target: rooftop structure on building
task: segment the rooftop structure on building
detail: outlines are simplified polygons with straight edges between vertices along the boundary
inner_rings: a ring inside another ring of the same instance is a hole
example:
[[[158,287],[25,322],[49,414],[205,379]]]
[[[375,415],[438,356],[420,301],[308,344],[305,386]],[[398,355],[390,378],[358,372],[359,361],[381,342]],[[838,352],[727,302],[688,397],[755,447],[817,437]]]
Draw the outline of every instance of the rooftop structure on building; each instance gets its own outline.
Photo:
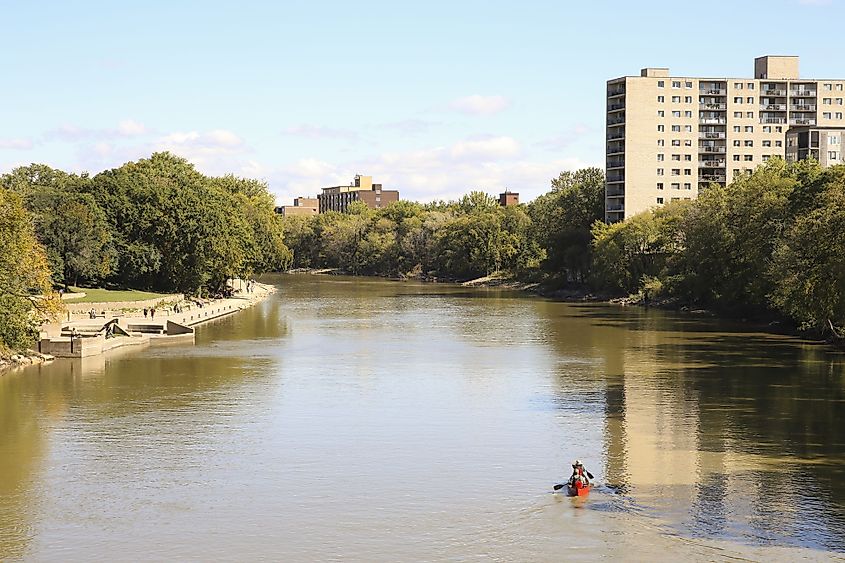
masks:
[[[802,79],[799,75],[799,58],[794,56],[766,56],[755,59],[753,78],[670,76],[668,68],[644,68],[638,76],[624,76],[607,81],[606,132],[606,181],[605,214],[607,222],[616,222],[673,200],[691,199],[712,183],[725,184],[738,175],[748,173],[771,157],[787,157],[787,133],[791,127],[809,127],[821,130],[845,128],[844,112],[845,79]],[[837,162],[841,162],[841,153],[837,152]]]
[[[399,192],[395,190],[383,190],[382,185],[373,183],[371,176],[356,175],[349,186],[338,186],[323,188],[322,193],[318,195],[319,209],[320,213],[332,211],[346,212],[348,207],[352,202],[359,201],[365,203],[369,208],[377,209],[385,207],[389,204],[399,200]]]
[[[505,207],[519,204],[519,194],[505,189],[505,192],[499,194],[499,206]]]

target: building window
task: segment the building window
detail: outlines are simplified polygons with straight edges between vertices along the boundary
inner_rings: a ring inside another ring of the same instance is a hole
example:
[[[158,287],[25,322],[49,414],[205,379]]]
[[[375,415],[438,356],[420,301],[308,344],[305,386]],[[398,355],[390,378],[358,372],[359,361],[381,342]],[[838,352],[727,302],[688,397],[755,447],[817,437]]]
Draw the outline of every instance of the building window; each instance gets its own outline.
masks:
[[[747,112],[746,115],[747,118],[753,118],[754,116],[754,112]]]
[[[733,126],[733,131],[738,133],[741,132],[741,126]]]
[[[733,115],[734,118],[742,118],[742,112],[737,111],[739,112],[734,112]]]
[[[754,102],[754,98],[752,97],[747,97],[746,99],[746,103],[751,104],[755,103]]]
[[[671,128],[672,131],[675,132],[680,132],[680,125],[672,125]]]
[[[687,154],[685,155],[684,156],[684,161],[691,161],[692,159],[692,155]]]
[[[660,132],[664,132],[665,129],[664,125],[660,124],[658,125],[657,126],[657,131]]]
[[[767,162],[771,157],[771,155],[763,155],[762,157],[762,161],[765,162]]]
[[[841,120],[843,117],[843,113],[841,112],[836,112],[835,117],[836,119]]]
[[[743,83],[739,82],[735,83],[734,84],[734,88],[737,89],[741,90],[743,87]]]
[[[832,103],[832,98],[823,98],[822,103],[824,105],[831,105]]]
[[[828,144],[832,145],[836,145],[840,143],[840,139],[838,136],[832,135],[828,137]]]
[[[681,155],[679,154],[673,154],[672,156],[672,160],[675,161],[680,161],[681,159]]]
[[[740,155],[736,154],[737,155],[733,155],[733,160],[736,161],[740,161]]]
[[[680,81],[672,81],[672,88],[680,88],[681,84]]]
[[[662,139],[658,139],[657,141],[657,145],[660,147],[664,146],[665,145],[665,141]]]
[[[744,146],[747,147],[752,147],[753,145],[753,140],[745,140],[744,142]]]
[[[674,117],[680,118],[681,116],[681,112],[679,111],[673,111],[672,114],[673,118]]]
[[[689,176],[692,175],[692,169],[684,169],[684,174],[685,176]]]
[[[684,145],[688,147],[691,147],[692,145],[692,140],[688,139],[684,140]]]
[[[671,142],[672,146],[680,146],[680,140],[676,139],[673,139]]]
[[[755,86],[753,82],[749,82],[748,84],[747,82],[747,89],[752,90],[754,90]]]
[[[675,103],[680,103],[681,99],[681,97],[679,96],[672,96],[672,102]]]
[[[684,183],[684,189],[687,190],[691,190],[691,183]]]
[[[666,115],[665,114],[664,110],[658,110],[657,113],[658,117],[662,118]]]
[[[679,176],[680,174],[680,169],[671,169],[671,175],[674,176]]]
[[[664,88],[665,84],[666,83],[662,80],[659,80],[657,83],[658,88]]]
[[[685,83],[685,87],[688,88],[692,88],[693,86],[693,82],[691,81],[686,81]]]
[[[753,155],[744,155],[744,161],[753,161]]]
[[[778,133],[782,133],[783,131],[783,130],[782,126],[776,126],[775,128],[775,132]]]
[[[745,126],[745,132],[749,133],[753,133],[753,126]]]
[[[664,184],[661,182],[660,182],[656,184],[657,189],[659,190],[663,190],[664,188]]]
[[[693,98],[690,96],[685,96],[684,100],[686,104],[687,103],[691,103],[693,102]]]
[[[657,156],[657,161],[664,161],[664,154],[662,153],[658,153]]]
[[[836,104],[839,105],[843,105],[843,98],[836,98]]]
[[[685,125],[684,128],[685,131],[688,132],[692,132],[692,126],[690,125]]]
[[[658,168],[657,171],[657,175],[659,176],[663,176],[664,174],[664,169],[662,168]]]
[[[775,147],[782,147],[782,141],[780,140],[776,140],[775,143]]]
[[[762,142],[762,146],[765,147],[771,147],[772,145],[772,144],[771,140],[763,140]]]
[[[693,116],[692,111],[685,111],[684,114],[685,117],[688,118],[692,118]]]
[[[661,95],[662,96],[657,96],[657,102],[659,103],[663,103],[665,101],[665,97]]]
[[[733,146],[737,147],[741,146],[741,144],[740,140],[734,140],[733,142]]]
[[[771,133],[771,126],[763,126],[763,132],[766,133]]]
[[[830,151],[829,150],[828,155],[829,160],[837,160],[838,156],[838,153],[835,151]]]
[[[741,104],[743,103],[743,99],[740,95],[739,97],[735,97],[733,98],[733,102],[736,104]]]
[[[824,90],[829,91],[831,91],[832,87],[832,84],[830,83],[825,83],[823,86]]]
[[[843,91],[843,85],[841,84],[836,84],[835,89],[837,91]]]
[[[672,183],[671,185],[671,189],[676,190],[680,189],[680,184],[678,183]]]
[[[656,197],[657,204],[663,204],[664,202],[664,198],[660,197],[658,197],[657,199]]]
[[[824,119],[831,119],[832,117],[832,113],[830,112],[823,112],[822,116],[823,116]]]

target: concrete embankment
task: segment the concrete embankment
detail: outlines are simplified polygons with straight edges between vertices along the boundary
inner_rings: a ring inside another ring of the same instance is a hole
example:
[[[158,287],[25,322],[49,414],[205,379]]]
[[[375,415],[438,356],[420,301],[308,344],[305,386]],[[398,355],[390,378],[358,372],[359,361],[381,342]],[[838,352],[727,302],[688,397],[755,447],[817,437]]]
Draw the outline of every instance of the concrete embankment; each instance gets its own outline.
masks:
[[[142,308],[132,311],[110,311],[104,307],[113,304],[87,304],[96,311],[106,310],[107,314],[92,319],[88,317],[45,326],[38,344],[38,353],[65,358],[80,358],[101,354],[117,348],[129,346],[146,346],[157,343],[172,342],[193,343],[195,335],[193,327],[237,312],[258,303],[276,290],[273,286],[255,283],[251,291],[238,290],[233,297],[209,300],[194,299],[180,302],[175,301],[144,316]],[[236,280],[232,286],[245,285]]]

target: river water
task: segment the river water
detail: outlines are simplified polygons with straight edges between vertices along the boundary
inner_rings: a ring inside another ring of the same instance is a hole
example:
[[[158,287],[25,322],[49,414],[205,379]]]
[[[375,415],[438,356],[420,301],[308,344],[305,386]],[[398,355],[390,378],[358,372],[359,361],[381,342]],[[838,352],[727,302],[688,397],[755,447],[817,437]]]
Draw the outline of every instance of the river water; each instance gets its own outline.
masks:
[[[563,304],[496,290],[471,290],[455,286],[301,275],[268,278],[280,291],[256,307],[198,328],[196,344],[163,346],[29,368],[0,377],[0,559],[116,561],[160,560],[549,561],[607,558],[633,560],[827,559],[845,556],[845,359],[822,346],[689,315],[594,304]],[[551,486],[566,479],[577,456],[595,476],[597,485],[585,500],[553,494]]]

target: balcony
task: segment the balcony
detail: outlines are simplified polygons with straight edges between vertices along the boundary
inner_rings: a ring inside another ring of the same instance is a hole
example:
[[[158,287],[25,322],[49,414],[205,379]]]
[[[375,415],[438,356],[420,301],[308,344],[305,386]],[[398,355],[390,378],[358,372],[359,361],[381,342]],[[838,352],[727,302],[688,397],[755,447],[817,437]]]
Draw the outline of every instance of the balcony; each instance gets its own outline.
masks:
[[[625,106],[624,102],[614,102],[609,104],[608,104],[607,108],[608,112],[618,111],[623,109],[626,107]]]
[[[609,212],[623,212],[624,210],[624,205],[622,204],[611,204],[606,207],[606,211]]]
[[[714,168],[723,168],[727,165],[725,160],[699,160],[699,167]]]
[[[606,197],[610,198],[611,197],[624,197],[625,193],[623,188],[616,186],[610,186],[606,188]]]
[[[786,97],[786,90],[780,89],[769,89],[767,90],[763,90],[761,93],[762,96],[781,97]]]
[[[624,174],[620,173],[616,173],[614,174],[608,174],[606,177],[606,182],[609,183],[619,183],[624,182]]]
[[[710,110],[726,110],[728,104],[722,103],[707,103],[701,105],[701,109]]]
[[[615,87],[608,88],[607,93],[607,97],[612,97],[621,96],[625,94],[625,90],[623,86],[622,88],[616,87]]]
[[[767,118],[762,118],[760,119],[760,123],[767,124],[785,124],[786,122],[786,118],[776,117],[777,118],[769,117]]]
[[[722,146],[704,146],[699,148],[699,153],[705,153],[726,154],[726,147]]]
[[[786,104],[761,104],[760,107],[761,110],[772,111],[786,111],[787,107]]]
[[[614,145],[607,145],[607,154],[608,156],[625,153],[624,143],[619,143]]]
[[[626,121],[624,115],[619,116],[611,118],[608,118],[607,123],[608,126],[612,126],[622,124]]]
[[[699,121],[700,124],[726,124],[726,118],[722,117],[708,117],[706,118],[700,118]]]
[[[726,89],[716,88],[711,88],[707,89],[700,89],[700,95],[718,95],[722,96],[726,95]]]
[[[802,104],[800,105],[791,105],[790,108],[791,111],[804,112],[816,112],[817,106],[813,104]]]
[[[788,122],[792,125],[816,125],[816,118],[791,118]]]
[[[608,159],[606,165],[607,169],[619,168],[623,168],[625,165],[624,159]]]
[[[699,181],[710,182],[715,182],[726,183],[726,175],[712,174],[699,174]]]
[[[816,97],[816,90],[793,90],[789,92],[791,97]]]
[[[699,139],[726,139],[726,133],[724,132],[699,132]]]
[[[616,131],[618,132],[613,132],[608,134],[607,136],[607,140],[610,141],[619,140],[623,140],[625,137],[624,131]]]

